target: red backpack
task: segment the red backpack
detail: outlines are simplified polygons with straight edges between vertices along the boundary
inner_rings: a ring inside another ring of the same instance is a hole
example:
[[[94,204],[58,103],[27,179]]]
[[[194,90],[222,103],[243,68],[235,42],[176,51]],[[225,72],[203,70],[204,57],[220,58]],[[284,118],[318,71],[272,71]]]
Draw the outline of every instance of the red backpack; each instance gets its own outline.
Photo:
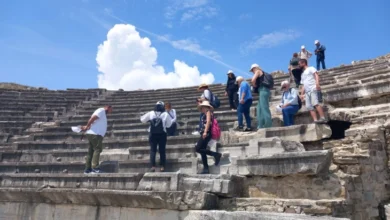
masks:
[[[215,140],[219,140],[221,136],[221,130],[215,117],[213,117],[211,132],[211,139]]]

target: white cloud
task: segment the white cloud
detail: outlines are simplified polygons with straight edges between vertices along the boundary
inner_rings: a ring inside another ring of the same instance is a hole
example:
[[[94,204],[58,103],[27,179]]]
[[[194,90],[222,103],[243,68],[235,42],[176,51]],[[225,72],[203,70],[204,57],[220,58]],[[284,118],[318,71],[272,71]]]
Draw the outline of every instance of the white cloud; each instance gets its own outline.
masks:
[[[180,0],[171,0],[170,2],[170,6],[168,6],[165,10],[165,17],[169,19],[173,19],[177,12],[188,9],[193,8],[201,7],[209,3],[209,1],[207,0],[184,0],[186,1]]]
[[[208,18],[210,18],[216,16],[218,13],[217,9],[213,7],[208,6],[206,7],[195,8],[190,10],[189,10],[182,14],[181,21],[181,22],[185,22],[191,20],[199,20],[205,17]]]
[[[246,53],[257,50],[257,49],[266,48],[270,48],[278,46],[294,40],[300,37],[302,33],[289,29],[291,30],[281,31],[276,31],[271,33],[265,34],[259,37],[256,37],[251,41],[244,43],[241,47],[241,51],[242,53]]]
[[[212,73],[201,74],[196,66],[192,67],[187,65],[185,62],[177,60],[173,62],[174,68],[174,72],[165,72],[164,67],[157,65],[157,50],[151,46],[151,41],[145,37],[141,37],[133,25],[117,24],[107,33],[107,39],[103,43],[99,45],[96,59],[98,66],[99,73],[98,78],[98,85],[100,88],[115,89],[121,88],[126,90],[147,89],[167,88],[188,86],[197,85],[201,83],[213,83],[215,79]]]

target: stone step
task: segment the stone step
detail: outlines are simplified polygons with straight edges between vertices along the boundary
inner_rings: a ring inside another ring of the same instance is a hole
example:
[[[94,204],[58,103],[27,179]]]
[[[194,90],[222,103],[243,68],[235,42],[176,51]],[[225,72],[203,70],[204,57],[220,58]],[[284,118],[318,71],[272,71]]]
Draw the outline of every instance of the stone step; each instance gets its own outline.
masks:
[[[0,201],[4,202],[48,203],[53,204],[68,204],[70,200],[72,204],[96,206],[107,206],[137,208],[159,209],[176,210],[192,210],[213,209],[217,208],[218,197],[213,194],[203,192],[185,191],[171,191],[167,192],[147,191],[110,190],[102,189],[85,189],[63,188],[58,189],[49,187],[38,190],[35,188],[0,188]]]
[[[82,140],[78,139],[79,140],[71,141],[20,141],[13,143],[17,150],[44,150],[67,149],[88,149],[89,145],[86,139]],[[147,137],[140,139],[114,140],[106,139],[103,140],[103,147],[109,149],[126,149],[130,147],[138,147],[149,146],[149,141]],[[180,136],[168,137],[168,145],[175,145],[189,143],[196,143],[199,138],[199,135],[184,135]]]
[[[380,80],[382,81],[377,81],[365,83],[358,86],[356,85],[345,86],[337,88],[334,88],[326,90],[323,94],[324,99],[329,103],[338,102],[343,100],[354,99],[362,97],[369,97],[378,96],[390,93],[390,80]]]
[[[232,158],[231,164],[228,166],[221,165],[221,169],[220,173],[225,173],[249,176],[271,176],[273,177],[295,175],[327,175],[328,173],[332,158],[332,153],[326,150],[320,150],[316,151],[292,152],[277,153],[270,156],[255,156],[244,158]]]
[[[20,111],[4,110],[0,110],[0,116],[3,117],[11,117],[24,116],[25,114],[25,112],[24,111]]]
[[[0,163],[0,172],[3,173],[60,173],[64,172],[69,173],[83,173],[85,166],[85,162],[71,161],[73,162],[57,162],[53,163],[43,162],[6,162]],[[103,172],[108,173],[145,173],[149,171],[150,167],[150,160],[136,160],[134,161],[101,161],[100,166]],[[197,166],[198,159],[194,158],[182,159],[167,159],[166,163],[165,172],[176,172],[180,171],[181,173],[194,174],[198,173]],[[155,162],[158,164],[158,161]]]
[[[302,214],[320,216],[329,216],[340,217],[349,216],[352,214],[347,211],[350,205],[348,205],[344,199],[320,200],[296,199],[287,199],[265,198],[229,198],[220,200],[220,208],[231,211],[257,211],[264,212],[287,213]],[[311,217],[314,219],[316,218],[313,216]]]
[[[58,116],[58,112],[54,111],[46,111],[43,110],[39,111],[30,111],[27,113],[25,114],[30,115],[33,117],[56,117],[57,114]]]
[[[139,191],[156,191],[160,192],[177,191],[197,191],[211,193],[227,197],[242,196],[245,177],[225,174],[225,175],[195,175],[164,172],[165,173],[147,173],[143,174],[137,173],[110,174],[106,173],[84,175],[86,174],[46,174],[42,173],[38,174],[0,174],[0,188],[10,187],[15,188],[31,188],[42,189],[46,187],[57,188],[92,189],[107,189]]]
[[[3,149],[0,155],[0,161],[5,162],[51,162],[49,163],[58,162],[72,162],[76,161],[80,162],[84,162],[88,152],[88,149],[54,150],[23,150],[7,149]],[[118,160],[122,161],[127,160],[137,160],[141,159],[146,160],[150,158],[150,149],[149,145],[144,147],[130,147],[127,149],[104,149],[100,156],[100,161],[113,161]],[[185,158],[194,158],[198,155],[195,154],[195,143],[190,144],[170,145],[166,147],[166,159]],[[159,154],[157,154],[156,159],[160,158]]]
[[[350,108],[337,108],[333,110],[329,113],[329,117],[335,120],[344,120],[348,121],[356,119],[362,117],[378,114],[385,113],[385,114],[390,111],[390,106],[387,102],[386,104],[381,104],[366,106],[361,106]]]
[[[0,121],[26,121],[41,122],[45,122],[49,121],[49,117],[35,116],[0,116]]]

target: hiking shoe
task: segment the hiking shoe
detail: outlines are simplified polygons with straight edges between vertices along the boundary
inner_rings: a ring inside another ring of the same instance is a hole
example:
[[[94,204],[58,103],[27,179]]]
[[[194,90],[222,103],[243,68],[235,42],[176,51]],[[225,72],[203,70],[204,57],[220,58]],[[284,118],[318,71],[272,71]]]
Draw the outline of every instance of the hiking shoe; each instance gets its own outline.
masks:
[[[325,124],[329,121],[325,118],[320,118],[320,119],[315,121],[314,123],[319,124]]]
[[[155,172],[155,168],[151,168],[148,172]]]
[[[243,131],[247,132],[251,132],[253,130],[251,128],[247,128]]]
[[[200,135],[199,131],[194,131],[196,132],[192,132],[192,135]]]
[[[90,169],[85,169],[84,172],[84,174],[90,174],[92,171],[92,169],[88,168]]]
[[[203,171],[199,174],[209,174],[210,173],[208,169],[203,169]]]
[[[98,168],[94,169],[92,169],[91,173],[96,174],[102,173],[100,172],[102,171]]]
[[[215,156],[215,166],[218,166],[222,155],[223,154],[219,153]]]
[[[239,126],[234,129],[234,130],[238,131],[242,131],[243,129],[243,127],[241,126]]]

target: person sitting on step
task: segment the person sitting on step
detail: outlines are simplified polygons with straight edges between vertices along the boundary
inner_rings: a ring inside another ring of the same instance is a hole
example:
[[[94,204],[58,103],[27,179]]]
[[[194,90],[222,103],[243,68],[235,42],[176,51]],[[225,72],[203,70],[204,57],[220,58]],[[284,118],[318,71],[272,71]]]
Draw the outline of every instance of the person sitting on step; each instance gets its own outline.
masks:
[[[100,173],[99,162],[100,155],[103,149],[103,139],[106,133],[107,129],[107,114],[112,113],[112,108],[109,104],[103,107],[105,108],[99,108],[93,113],[86,126],[82,126],[81,129],[82,131],[86,131],[86,134],[89,144],[88,154],[86,162],[86,168],[84,172],[85,174],[94,173]]]
[[[150,172],[155,172],[156,164],[155,159],[158,146],[160,157],[160,164],[161,166],[160,171],[163,172],[165,171],[166,161],[166,151],[165,153],[167,138],[167,130],[172,124],[171,118],[165,110],[165,106],[162,101],[158,101],[155,106],[154,112],[153,110],[143,115],[140,119],[143,124],[149,122],[150,126],[148,130],[149,132],[150,155],[150,159],[151,167]]]
[[[290,88],[290,84],[288,80],[281,82],[281,89],[283,92],[280,107],[282,110],[284,126],[289,126],[294,125],[294,118],[295,114],[299,111],[298,92],[295,88]]]
[[[170,116],[172,123],[172,125],[171,126],[167,128],[167,135],[170,136],[176,136],[177,124],[176,120],[177,120],[176,110],[174,109],[172,109],[171,103],[167,102],[165,102],[165,109],[169,116]]]
[[[196,145],[196,152],[200,154],[202,159],[203,166],[203,170],[200,174],[208,174],[209,172],[209,168],[207,159],[207,155],[212,156],[215,158],[215,164],[217,167],[219,163],[222,155],[220,153],[214,152],[211,151],[207,149],[208,144],[211,139],[211,131],[213,124],[212,125],[214,115],[213,114],[213,108],[210,104],[209,101],[203,101],[199,106],[198,104],[198,108],[203,114],[203,115],[200,121],[201,126],[200,129],[200,133],[201,135]]]

